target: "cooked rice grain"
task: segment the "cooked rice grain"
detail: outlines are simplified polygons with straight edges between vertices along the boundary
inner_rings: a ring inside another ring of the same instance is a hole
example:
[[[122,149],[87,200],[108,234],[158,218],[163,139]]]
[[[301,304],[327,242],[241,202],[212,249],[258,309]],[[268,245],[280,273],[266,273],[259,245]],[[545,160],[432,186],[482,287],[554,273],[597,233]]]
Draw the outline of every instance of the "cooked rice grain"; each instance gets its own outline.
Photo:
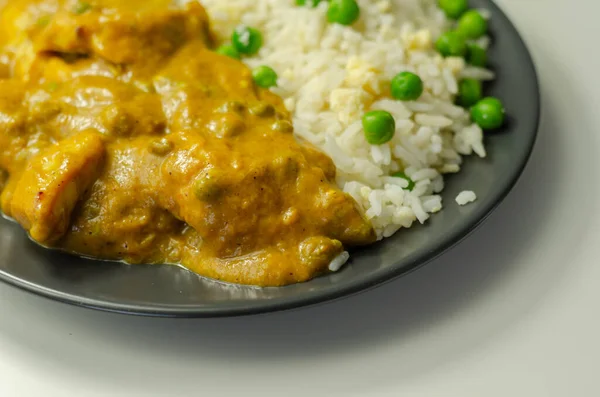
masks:
[[[463,206],[475,201],[477,198],[476,194],[472,191],[461,191],[463,192],[459,193],[456,199],[457,204]]]

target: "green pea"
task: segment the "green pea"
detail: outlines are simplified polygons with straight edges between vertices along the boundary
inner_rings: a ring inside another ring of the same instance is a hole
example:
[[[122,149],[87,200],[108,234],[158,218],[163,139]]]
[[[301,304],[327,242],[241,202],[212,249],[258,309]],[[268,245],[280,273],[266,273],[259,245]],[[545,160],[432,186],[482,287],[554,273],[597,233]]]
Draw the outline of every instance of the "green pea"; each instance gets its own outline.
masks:
[[[243,103],[239,101],[233,100],[231,100],[226,102],[217,110],[221,113],[235,113],[239,115],[243,115],[246,109],[246,105]]]
[[[250,27],[242,26],[238,26],[234,31],[232,37],[232,43],[239,53],[247,55],[253,55],[257,53],[260,49],[263,43],[262,33],[258,30],[254,28]]]
[[[81,1],[78,1],[73,8],[73,13],[79,15],[83,14],[91,9],[92,7],[89,3]]]
[[[462,106],[467,108],[474,105],[481,99],[482,95],[482,84],[480,81],[473,79],[465,79],[460,82],[459,87],[459,92],[458,103]]]
[[[390,141],[394,137],[396,124],[394,118],[388,111],[376,110],[375,111],[371,111],[362,116],[362,124],[366,140],[369,144],[376,145],[380,145]]]
[[[276,111],[274,106],[268,103],[262,102],[258,102],[258,103],[250,107],[249,108],[249,113],[258,117],[263,117],[265,118],[274,116]]]
[[[487,33],[488,25],[486,20],[478,11],[474,10],[469,10],[461,16],[458,22],[457,31],[463,35],[468,39],[477,39],[481,37]]]
[[[351,25],[359,18],[360,14],[360,9],[356,1],[357,0],[330,0],[329,7],[327,13],[327,18],[328,22],[333,23],[337,23],[343,25]]]
[[[449,31],[440,36],[436,43],[436,47],[440,54],[446,57],[452,56],[463,57],[467,54],[467,44],[465,38],[460,34],[454,31]]]
[[[296,0],[296,5],[301,6],[307,6],[311,8],[313,8],[317,7],[322,0]]]
[[[277,81],[278,77],[276,72],[272,68],[263,65],[256,68],[252,71],[252,75],[255,82],[258,86],[267,89],[272,87],[277,86]]]
[[[230,57],[231,58],[239,60],[241,56],[237,49],[232,45],[223,45],[218,48],[217,48],[216,52],[221,55]]]
[[[471,117],[483,130],[492,130],[500,127],[503,125],[505,118],[505,110],[500,100],[493,97],[486,97],[477,102],[471,109]]]
[[[474,44],[468,44],[468,50],[466,60],[468,64],[478,67],[485,67],[487,64],[487,54],[486,50],[479,46]]]
[[[208,169],[201,172],[193,183],[193,192],[198,199],[204,202],[211,202],[219,199],[224,192],[226,188],[225,184],[223,182],[223,173],[213,168],[214,169]]]
[[[458,19],[462,14],[468,10],[468,4],[467,0],[438,0],[438,5],[444,12],[448,18],[454,19]]]
[[[401,72],[394,77],[391,82],[391,95],[396,99],[404,101],[412,101],[418,99],[422,95],[424,88],[421,78],[416,74],[409,72]]]
[[[404,179],[408,182],[408,186],[404,189],[412,192],[415,186],[415,182],[403,172],[397,172],[391,175],[394,177],[396,177]]]
[[[272,130],[275,131],[284,133],[288,133],[293,132],[294,128],[292,122],[291,122],[287,120],[279,120],[275,122],[274,122],[272,126]]]

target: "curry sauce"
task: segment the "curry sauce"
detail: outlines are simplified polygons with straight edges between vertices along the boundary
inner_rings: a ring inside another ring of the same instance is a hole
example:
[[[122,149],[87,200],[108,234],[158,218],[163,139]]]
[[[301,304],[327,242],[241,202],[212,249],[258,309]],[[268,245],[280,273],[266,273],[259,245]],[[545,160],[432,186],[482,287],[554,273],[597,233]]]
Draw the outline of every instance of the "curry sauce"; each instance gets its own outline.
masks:
[[[208,16],[200,4],[194,1],[178,7],[170,0],[91,1],[81,10],[81,3],[64,0],[5,0],[0,16],[1,75],[0,86],[0,182],[2,211],[20,223],[39,244],[89,256],[135,263],[178,263],[206,277],[238,283],[273,287],[308,280],[328,270],[328,264],[348,246],[367,244],[375,240],[374,231],[352,199],[335,186],[335,166],[327,156],[294,137],[292,120],[279,97],[255,85],[250,70],[241,62],[215,53]]]

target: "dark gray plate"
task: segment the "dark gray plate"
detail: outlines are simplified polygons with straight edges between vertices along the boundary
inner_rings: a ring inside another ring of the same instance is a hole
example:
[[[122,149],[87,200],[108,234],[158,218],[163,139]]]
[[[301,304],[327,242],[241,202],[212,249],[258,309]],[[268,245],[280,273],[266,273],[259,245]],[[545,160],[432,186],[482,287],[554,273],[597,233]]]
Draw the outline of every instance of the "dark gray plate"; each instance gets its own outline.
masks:
[[[500,10],[488,0],[472,0],[471,6],[488,8],[492,14],[490,29],[494,36],[494,44],[490,52],[491,66],[499,75],[487,92],[502,99],[510,116],[506,129],[486,136],[489,155],[487,159],[468,158],[462,172],[449,178],[443,195],[445,206],[427,225],[400,232],[391,238],[365,249],[353,252],[352,261],[340,272],[305,283],[282,288],[259,289],[250,287],[225,285],[201,278],[181,268],[170,266],[145,266],[91,261],[43,249],[32,243],[18,226],[0,218],[0,278],[9,283],[47,297],[74,304],[103,310],[147,315],[204,317],[241,315],[300,307],[347,296],[370,288],[405,274],[426,263],[458,242],[476,228],[505,197],[518,179],[530,155],[537,133],[540,103],[537,78],[532,59],[514,27]],[[464,189],[474,189],[479,197],[476,203],[463,207],[457,206],[453,199]]]

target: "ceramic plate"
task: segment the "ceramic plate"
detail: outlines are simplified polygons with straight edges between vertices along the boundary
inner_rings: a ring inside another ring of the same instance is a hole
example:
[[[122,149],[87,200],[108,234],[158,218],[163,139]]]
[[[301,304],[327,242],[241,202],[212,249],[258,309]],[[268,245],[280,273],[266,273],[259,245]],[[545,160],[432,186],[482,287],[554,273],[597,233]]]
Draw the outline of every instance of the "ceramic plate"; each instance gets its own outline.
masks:
[[[366,248],[352,252],[352,260],[340,272],[288,287],[259,289],[251,287],[227,285],[207,280],[176,266],[131,265],[93,261],[43,249],[31,242],[21,228],[0,218],[0,278],[13,285],[50,298],[86,307],[133,314],[198,317],[241,315],[295,308],[336,299],[363,291],[410,272],[439,255],[472,232],[509,193],[528,161],[537,133],[540,102],[537,77],[529,52],[512,24],[496,5],[488,0],[472,0],[471,6],[487,8],[491,13],[490,30],[493,36],[493,46],[489,52],[491,66],[498,74],[497,79],[487,89],[487,93],[502,98],[510,119],[503,130],[486,136],[488,158],[467,157],[463,170],[459,174],[448,177],[443,197],[445,205],[443,210],[431,218],[427,224],[399,232],[391,238]],[[460,208],[453,199],[464,189],[477,191],[478,201]]]

